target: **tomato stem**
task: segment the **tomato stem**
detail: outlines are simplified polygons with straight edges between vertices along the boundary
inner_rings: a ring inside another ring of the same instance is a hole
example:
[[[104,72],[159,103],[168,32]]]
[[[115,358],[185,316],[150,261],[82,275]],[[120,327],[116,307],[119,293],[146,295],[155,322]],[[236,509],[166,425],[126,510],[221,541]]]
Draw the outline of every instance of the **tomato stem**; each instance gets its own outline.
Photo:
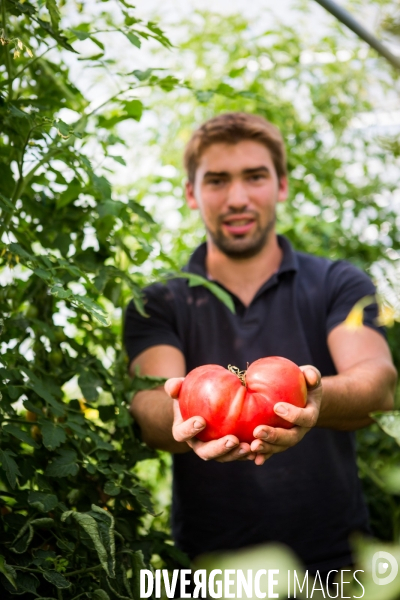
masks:
[[[239,378],[243,386],[246,386],[246,371],[240,371],[238,367],[230,365],[227,366],[228,370]]]

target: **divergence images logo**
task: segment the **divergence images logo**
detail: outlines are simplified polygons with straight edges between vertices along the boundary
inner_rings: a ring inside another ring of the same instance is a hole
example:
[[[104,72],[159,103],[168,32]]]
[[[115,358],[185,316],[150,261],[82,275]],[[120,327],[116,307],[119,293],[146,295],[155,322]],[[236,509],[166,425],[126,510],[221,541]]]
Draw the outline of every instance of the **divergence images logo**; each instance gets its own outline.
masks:
[[[372,560],[372,577],[374,582],[378,585],[386,585],[392,582],[396,577],[398,573],[398,565],[397,561],[394,556],[387,552],[383,551],[379,551],[374,554]],[[391,568],[389,574],[384,577],[380,577],[388,572],[389,564]]]

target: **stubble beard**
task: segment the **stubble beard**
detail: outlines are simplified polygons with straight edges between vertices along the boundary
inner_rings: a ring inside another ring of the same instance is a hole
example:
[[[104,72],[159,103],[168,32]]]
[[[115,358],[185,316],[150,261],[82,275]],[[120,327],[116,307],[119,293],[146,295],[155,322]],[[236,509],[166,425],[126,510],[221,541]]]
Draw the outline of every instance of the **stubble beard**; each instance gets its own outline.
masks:
[[[251,258],[257,255],[266,245],[271,234],[274,230],[276,219],[276,212],[269,221],[265,227],[261,228],[258,222],[256,230],[251,237],[241,236],[235,236],[234,239],[226,237],[220,227],[215,231],[207,230],[213,242],[220,251],[230,258],[238,260]]]

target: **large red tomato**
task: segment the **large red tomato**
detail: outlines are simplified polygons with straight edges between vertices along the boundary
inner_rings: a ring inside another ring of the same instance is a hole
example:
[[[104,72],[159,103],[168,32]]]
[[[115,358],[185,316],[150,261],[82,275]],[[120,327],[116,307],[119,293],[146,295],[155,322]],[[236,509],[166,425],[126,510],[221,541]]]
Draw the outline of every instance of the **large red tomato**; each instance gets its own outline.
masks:
[[[237,436],[241,442],[251,443],[254,438],[253,431],[259,425],[268,425],[273,427],[292,428],[292,424],[275,414],[273,408],[276,403],[282,401],[301,407],[306,406],[307,392],[305,380],[302,372],[295,363],[282,357],[269,357],[260,359],[252,363],[245,372],[228,370],[218,365],[206,365],[193,369],[184,380],[179,395],[179,403],[182,416],[184,420],[194,416],[201,416],[205,418],[207,425],[197,436],[201,441],[209,441],[231,434]]]

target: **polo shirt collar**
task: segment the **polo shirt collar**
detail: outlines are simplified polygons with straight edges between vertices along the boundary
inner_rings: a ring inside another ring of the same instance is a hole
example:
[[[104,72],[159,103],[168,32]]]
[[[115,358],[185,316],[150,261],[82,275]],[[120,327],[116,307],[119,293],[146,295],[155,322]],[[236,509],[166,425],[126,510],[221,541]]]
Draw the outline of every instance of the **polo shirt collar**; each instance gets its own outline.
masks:
[[[282,261],[278,270],[272,277],[278,276],[285,272],[294,271],[298,271],[298,259],[295,252],[287,239],[281,235],[277,235],[278,242],[283,252],[283,256]],[[183,270],[200,275],[205,278],[207,278],[207,274],[205,266],[207,250],[206,242],[204,242],[193,253],[187,265]]]

